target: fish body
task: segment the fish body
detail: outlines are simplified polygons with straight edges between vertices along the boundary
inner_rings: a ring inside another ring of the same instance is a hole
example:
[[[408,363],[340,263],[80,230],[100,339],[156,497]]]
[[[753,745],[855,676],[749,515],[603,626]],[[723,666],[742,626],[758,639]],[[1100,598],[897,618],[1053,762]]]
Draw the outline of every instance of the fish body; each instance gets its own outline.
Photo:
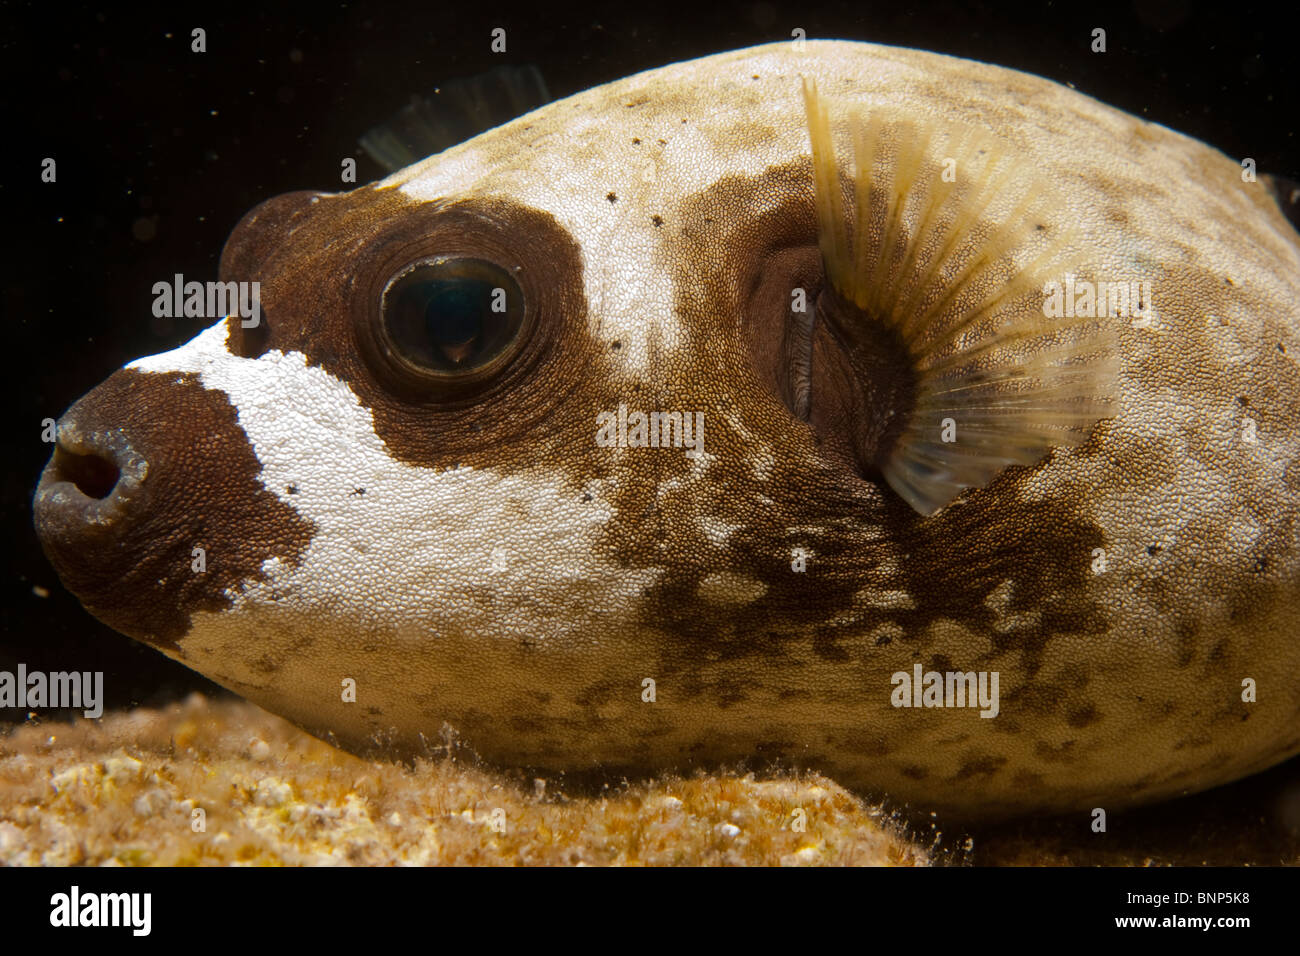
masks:
[[[423,753],[451,732],[488,761],[554,771],[646,772],[730,762],[812,766],[859,790],[974,817],[1143,803],[1213,786],[1275,764],[1300,750],[1300,430],[1300,242],[1265,188],[1212,148],[1035,76],[934,54],[847,41],[763,46],[653,70],[558,101],[351,193],[278,196],[244,216],[222,254],[221,279],[260,283],[261,324],[224,318],[176,350],[130,363],[68,409],[34,503],[38,532],[65,584],[102,620],[315,733],[355,750]],[[1082,290],[1108,282],[1137,290],[1132,313],[1089,318]],[[1049,329],[1046,278],[1078,321]],[[983,361],[986,340],[1012,357]]]

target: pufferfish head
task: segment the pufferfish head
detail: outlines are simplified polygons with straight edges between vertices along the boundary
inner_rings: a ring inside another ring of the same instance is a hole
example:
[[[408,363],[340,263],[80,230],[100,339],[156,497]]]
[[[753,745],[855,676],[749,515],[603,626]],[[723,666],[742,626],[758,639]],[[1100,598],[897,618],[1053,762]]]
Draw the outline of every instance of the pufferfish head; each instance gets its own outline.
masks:
[[[1295,364],[1300,274],[1296,237],[1261,187],[1212,149],[1034,76],[916,51],[832,42],[760,47],[651,71],[559,101],[352,193],[295,193],[266,201],[241,220],[221,256],[221,281],[259,284],[260,322],[230,314],[176,350],[131,362],[68,409],[34,503],[38,532],[63,581],[98,618],[316,733],[354,749],[417,753],[451,730],[488,760],[551,770],[646,770],[739,760],[815,766],[860,789],[974,814],[1145,801],[1230,780],[1300,750],[1297,609],[1300,381]],[[918,684],[928,673],[978,675],[968,706],[932,706]],[[1246,701],[1243,680],[1269,689]]]

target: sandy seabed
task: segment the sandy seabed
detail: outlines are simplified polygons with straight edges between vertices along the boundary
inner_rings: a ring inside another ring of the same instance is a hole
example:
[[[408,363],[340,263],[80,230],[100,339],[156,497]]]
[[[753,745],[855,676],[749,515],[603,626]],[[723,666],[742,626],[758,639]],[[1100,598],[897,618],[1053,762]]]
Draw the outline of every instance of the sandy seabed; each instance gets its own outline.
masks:
[[[111,713],[94,722],[22,724],[0,737],[0,863],[12,865],[518,865],[1029,865],[1300,864],[1300,760],[1240,783],[1159,807],[1112,815],[1106,834],[1092,833],[1085,816],[1027,821],[975,830],[942,824],[927,813],[904,815],[871,805],[816,773],[766,776],[723,772],[624,783],[599,789],[493,772],[454,755],[404,765],[363,759],[335,749],[246,701],[193,695],[168,707]]]

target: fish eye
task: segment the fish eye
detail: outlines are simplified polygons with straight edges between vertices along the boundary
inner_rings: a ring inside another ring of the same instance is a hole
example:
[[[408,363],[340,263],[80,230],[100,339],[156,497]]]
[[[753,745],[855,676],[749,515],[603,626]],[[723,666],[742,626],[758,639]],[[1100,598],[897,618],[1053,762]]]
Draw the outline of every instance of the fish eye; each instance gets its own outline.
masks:
[[[498,264],[478,258],[436,257],[411,264],[390,278],[382,294],[378,333],[384,352],[415,375],[435,380],[456,380],[494,369],[508,359],[518,341],[526,309],[522,292],[512,275]]]

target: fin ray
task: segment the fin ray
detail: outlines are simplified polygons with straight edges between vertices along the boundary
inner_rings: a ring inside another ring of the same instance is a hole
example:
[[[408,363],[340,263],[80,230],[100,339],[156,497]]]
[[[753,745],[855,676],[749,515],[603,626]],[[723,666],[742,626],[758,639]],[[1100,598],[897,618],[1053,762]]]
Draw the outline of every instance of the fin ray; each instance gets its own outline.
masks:
[[[1005,144],[981,129],[897,117],[883,110],[850,109],[833,123],[830,104],[807,78],[803,82],[811,147],[819,241],[829,285],[844,306],[826,317],[841,346],[850,350],[897,339],[913,383],[910,391],[873,391],[872,382],[860,382],[868,399],[907,394],[910,406],[869,409],[867,413],[903,422],[883,439],[859,443],[873,459],[865,462],[921,514],[932,514],[967,488],[985,486],[1009,465],[1032,465],[1057,448],[1083,443],[1095,423],[1112,411],[1118,366],[1114,326],[1106,317],[1049,319],[1043,306],[1045,283],[1068,273],[1084,275],[1071,228],[1047,184]],[[836,155],[835,130],[846,127],[849,158],[842,169]],[[891,338],[854,332],[853,324],[880,326]],[[855,365],[855,369],[880,369],[877,358]]]

